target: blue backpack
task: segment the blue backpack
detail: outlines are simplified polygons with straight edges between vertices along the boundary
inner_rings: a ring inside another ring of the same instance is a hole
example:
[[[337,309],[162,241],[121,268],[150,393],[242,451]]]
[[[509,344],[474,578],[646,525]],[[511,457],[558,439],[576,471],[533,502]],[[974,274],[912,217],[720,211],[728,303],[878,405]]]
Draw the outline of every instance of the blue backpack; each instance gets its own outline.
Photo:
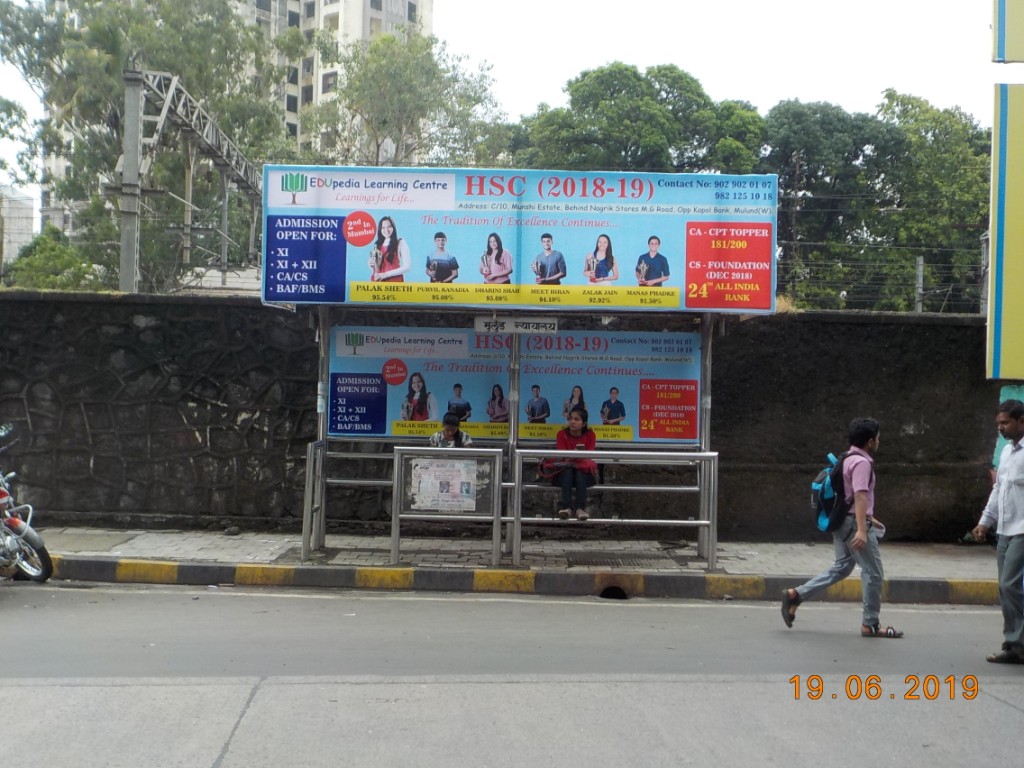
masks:
[[[849,452],[844,452],[837,458],[832,452],[827,455],[829,464],[819,471],[811,485],[811,503],[818,529],[823,532],[833,532],[843,523],[851,507],[846,501],[843,474],[843,464]]]

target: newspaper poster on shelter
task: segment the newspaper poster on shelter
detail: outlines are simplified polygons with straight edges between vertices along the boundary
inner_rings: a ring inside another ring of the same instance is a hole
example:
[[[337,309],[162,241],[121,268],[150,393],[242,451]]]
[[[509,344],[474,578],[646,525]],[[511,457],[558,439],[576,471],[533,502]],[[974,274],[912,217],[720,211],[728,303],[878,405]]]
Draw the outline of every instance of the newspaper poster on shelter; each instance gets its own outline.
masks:
[[[477,504],[477,461],[473,459],[435,458],[416,457],[411,460],[410,474],[412,487],[409,496],[410,508],[415,511],[474,512]]]

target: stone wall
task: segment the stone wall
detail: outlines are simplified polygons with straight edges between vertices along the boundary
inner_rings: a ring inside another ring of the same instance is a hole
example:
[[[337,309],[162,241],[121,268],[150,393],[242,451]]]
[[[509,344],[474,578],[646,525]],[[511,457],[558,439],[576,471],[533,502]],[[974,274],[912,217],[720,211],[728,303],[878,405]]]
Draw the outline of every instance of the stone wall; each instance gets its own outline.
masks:
[[[316,436],[317,344],[313,310],[283,311],[249,299],[49,294],[2,291],[0,299],[0,420],[14,422],[20,440],[0,463],[19,472],[23,498],[40,508],[40,523],[186,527],[232,524],[256,528],[300,526],[306,444]],[[987,495],[999,385],[984,378],[985,327],[981,318],[847,313],[803,313],[765,317],[720,319],[713,343],[711,448],[720,453],[719,536],[734,540],[814,540],[807,485],[828,451],[845,448],[845,426],[854,415],[873,415],[884,425],[878,467],[878,511],[896,539],[949,541],[971,528]],[[331,523],[389,520],[387,493],[332,488],[328,508]],[[620,330],[692,330],[699,317],[622,318],[572,317],[565,325]],[[460,325],[466,316],[398,312],[353,315],[334,309],[330,324]],[[644,507],[672,511],[669,498]],[[387,448],[379,443],[362,446],[369,454]],[[632,503],[621,494],[608,505]]]
[[[877,512],[894,538],[951,542],[973,527],[990,490],[989,470],[996,440],[994,413],[999,397],[999,384],[985,379],[985,322],[980,317],[821,312],[781,315],[727,324],[726,336],[714,341],[713,362],[712,448],[720,453],[720,537],[727,540],[799,540],[820,538],[809,528],[809,481],[829,452],[846,448],[846,426],[855,416],[873,416],[883,426],[877,463]]]
[[[3,461],[19,470],[21,496],[39,508],[46,523],[64,522],[188,527],[218,519],[266,521],[300,517],[306,443],[316,435],[315,384],[318,368],[317,349],[306,316],[263,307],[255,300],[14,293],[0,292],[0,421],[13,421],[20,441]]]

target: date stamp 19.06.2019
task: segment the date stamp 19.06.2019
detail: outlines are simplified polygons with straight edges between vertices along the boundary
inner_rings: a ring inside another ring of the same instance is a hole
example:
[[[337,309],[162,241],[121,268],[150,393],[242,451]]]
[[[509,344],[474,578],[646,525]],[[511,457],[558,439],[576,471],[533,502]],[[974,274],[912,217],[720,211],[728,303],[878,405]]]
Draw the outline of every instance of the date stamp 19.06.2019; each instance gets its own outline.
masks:
[[[893,700],[900,699],[910,701],[922,700],[933,701],[941,699],[950,700],[974,700],[979,694],[979,683],[974,675],[961,676],[951,675],[946,676],[907,674],[901,684],[885,681],[878,675],[850,675],[828,683],[819,675],[814,674],[806,676],[795,675],[787,681],[793,686],[794,700],[805,698],[812,701],[825,700]]]

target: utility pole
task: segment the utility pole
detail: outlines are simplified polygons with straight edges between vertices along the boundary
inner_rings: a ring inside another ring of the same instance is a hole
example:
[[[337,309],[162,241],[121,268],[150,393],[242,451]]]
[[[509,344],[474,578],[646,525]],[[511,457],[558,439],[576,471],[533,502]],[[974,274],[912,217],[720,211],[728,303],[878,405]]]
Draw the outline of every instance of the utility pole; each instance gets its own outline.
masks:
[[[222,285],[226,282],[227,253],[228,193],[233,185],[252,201],[254,211],[258,211],[262,195],[262,177],[257,167],[246,158],[193,97],[181,85],[177,76],[165,72],[126,70],[123,74],[125,86],[125,113],[120,195],[122,222],[120,289],[125,292],[137,293],[139,269],[139,218],[142,192],[141,181],[148,169],[150,156],[143,160],[143,148],[149,153],[157,152],[162,132],[170,126],[179,131],[187,145],[182,263],[190,263],[193,249],[192,236],[198,231],[194,225],[192,195],[197,156],[211,159],[222,175],[223,206],[222,217],[223,236],[221,254]],[[152,108],[147,115],[146,104]]]
[[[128,293],[136,293],[138,285],[139,239],[139,218],[141,193],[140,172],[142,157],[142,103],[143,76],[141,71],[127,70],[123,74],[125,86],[125,121],[123,138],[120,206],[122,222],[119,282],[119,290]]]

